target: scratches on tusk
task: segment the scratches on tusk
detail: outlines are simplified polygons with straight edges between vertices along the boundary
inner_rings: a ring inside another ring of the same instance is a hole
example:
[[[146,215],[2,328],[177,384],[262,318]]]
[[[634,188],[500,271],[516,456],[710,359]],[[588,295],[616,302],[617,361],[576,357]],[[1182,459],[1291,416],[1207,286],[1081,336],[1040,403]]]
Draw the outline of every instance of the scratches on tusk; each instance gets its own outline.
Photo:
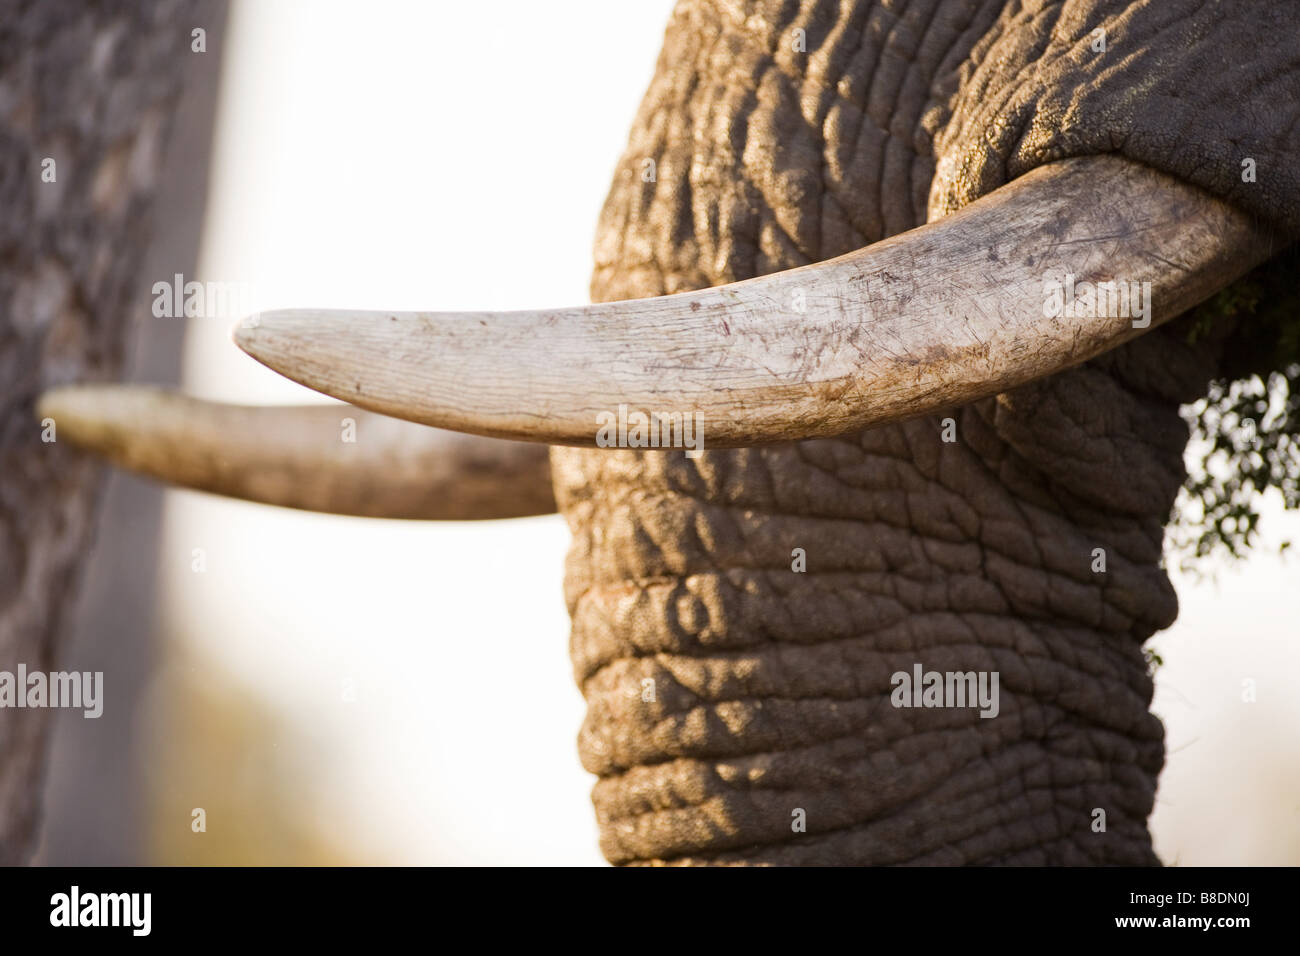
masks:
[[[54,419],[57,438],[92,452],[123,468],[174,485],[252,501],[305,510],[371,517],[447,520],[495,519],[554,513],[547,448],[540,445],[493,440],[432,429],[341,405],[247,406],[214,403],[155,388],[107,385],[60,388],[46,393],[38,404],[38,417]]]
[[[291,379],[348,402],[401,418],[470,433],[561,444],[598,445],[600,420],[624,409],[647,416],[666,414],[696,421],[705,446],[726,447],[840,434],[964,404],[1086,361],[1194,306],[1274,252],[1266,233],[1245,215],[1199,189],[1117,156],[1096,156],[1044,165],[946,218],[830,261],[699,292],[570,308],[505,313],[357,312],[302,309],[262,313],[236,328],[236,342],[250,355]],[[1051,289],[1092,288],[1101,282],[1141,290],[1151,308],[1136,323],[1127,308],[1050,312]]]

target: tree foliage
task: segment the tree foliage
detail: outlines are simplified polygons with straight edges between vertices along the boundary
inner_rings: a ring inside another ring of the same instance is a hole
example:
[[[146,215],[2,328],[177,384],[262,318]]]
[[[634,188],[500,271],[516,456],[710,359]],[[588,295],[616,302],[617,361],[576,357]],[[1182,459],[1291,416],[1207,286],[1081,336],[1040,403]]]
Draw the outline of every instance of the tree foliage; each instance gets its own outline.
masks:
[[[1225,348],[1224,376],[1211,382],[1205,397],[1183,410],[1192,430],[1193,461],[1170,526],[1170,543],[1185,567],[1196,568],[1204,558],[1217,554],[1238,561],[1258,542],[1261,495],[1271,490],[1278,492],[1286,509],[1300,508],[1300,285],[1297,280],[1299,261],[1295,247],[1216,295],[1193,312],[1189,335],[1193,340],[1204,335],[1214,321],[1235,320],[1239,326]]]

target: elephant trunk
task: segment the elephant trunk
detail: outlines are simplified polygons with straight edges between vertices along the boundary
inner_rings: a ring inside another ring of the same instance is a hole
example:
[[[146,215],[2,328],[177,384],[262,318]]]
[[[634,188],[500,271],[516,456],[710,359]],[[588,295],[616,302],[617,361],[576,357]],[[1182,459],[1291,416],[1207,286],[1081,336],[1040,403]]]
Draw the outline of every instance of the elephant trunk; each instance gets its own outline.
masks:
[[[1160,568],[1161,524],[1181,480],[1179,435],[1186,436],[1175,401],[1122,387],[1108,372],[1088,367],[956,413],[954,441],[944,441],[945,424],[931,418],[842,438],[684,458],[682,453],[551,451],[558,500],[574,534],[566,577],[575,675],[589,705],[579,744],[585,767],[600,777],[594,791],[603,851],[612,862],[915,863],[1155,863],[1146,827],[1163,758],[1162,725],[1147,712],[1152,690],[1140,643],[1176,617],[1175,595]],[[975,706],[898,706],[896,674],[911,674],[922,672],[996,674],[996,715]],[[1131,430],[1132,443],[1098,437],[1093,412],[1103,400]],[[1117,484],[1119,458],[1127,457],[1128,477]],[[1182,372],[1197,367],[1184,353]]]

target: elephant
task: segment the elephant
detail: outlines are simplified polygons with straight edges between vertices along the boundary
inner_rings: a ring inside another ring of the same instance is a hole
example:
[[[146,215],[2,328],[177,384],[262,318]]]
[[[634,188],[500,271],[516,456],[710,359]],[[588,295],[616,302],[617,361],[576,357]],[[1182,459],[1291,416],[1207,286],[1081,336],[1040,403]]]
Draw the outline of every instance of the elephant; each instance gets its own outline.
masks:
[[[279,311],[250,316],[235,329],[236,344],[277,372],[348,403],[365,443],[340,444],[337,409],[229,407],[127,386],[52,390],[39,408],[74,442],[121,465],[176,484],[294,508],[400,517],[482,519],[560,511],[573,534],[565,572],[573,668],[589,709],[579,736],[606,858],[614,864],[1158,865],[1147,826],[1165,751],[1142,644],[1178,614],[1161,553],[1190,431],[1179,410],[1223,378],[1279,366],[1259,323],[1222,306],[1234,288],[1284,289],[1300,217],[1300,71],[1294,14],[1265,0],[679,0],[598,225],[591,306],[516,313]],[[982,709],[944,695],[978,674]]]

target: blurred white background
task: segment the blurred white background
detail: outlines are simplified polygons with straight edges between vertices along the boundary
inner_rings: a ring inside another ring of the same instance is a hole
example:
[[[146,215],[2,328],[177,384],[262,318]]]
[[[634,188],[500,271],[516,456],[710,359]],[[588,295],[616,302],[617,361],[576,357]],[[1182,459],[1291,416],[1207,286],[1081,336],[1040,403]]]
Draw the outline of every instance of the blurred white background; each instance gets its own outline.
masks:
[[[390,309],[520,308],[586,302],[591,243],[598,212],[657,55],[673,0],[458,3],[236,1],[228,35],[210,210],[198,279],[252,284],[259,307],[318,306]],[[177,681],[236,687],[277,719],[271,771],[299,824],[354,861],[403,863],[600,864],[588,776],[578,764],[575,740],[584,707],[569,670],[561,580],[568,533],[559,517],[488,523],[425,524],[315,516],[173,491],[168,497],[162,571],[170,663],[156,678],[156,723],[169,726]],[[1300,703],[1289,677],[1300,672],[1300,631],[1293,605],[1297,571],[1262,551],[1246,567],[1221,572],[1218,587],[1179,579],[1182,619],[1153,643],[1163,658],[1155,709],[1167,721],[1169,754],[1153,824],[1166,863],[1300,863]],[[192,320],[184,373],[188,391],[238,403],[322,400],[244,357],[230,342],[227,321]],[[1269,514],[1266,531],[1300,539],[1300,520]],[[1258,680],[1258,704],[1241,703],[1241,679]],[[183,793],[184,806],[204,806],[205,793]],[[195,548],[204,549],[206,572],[192,571]]]

